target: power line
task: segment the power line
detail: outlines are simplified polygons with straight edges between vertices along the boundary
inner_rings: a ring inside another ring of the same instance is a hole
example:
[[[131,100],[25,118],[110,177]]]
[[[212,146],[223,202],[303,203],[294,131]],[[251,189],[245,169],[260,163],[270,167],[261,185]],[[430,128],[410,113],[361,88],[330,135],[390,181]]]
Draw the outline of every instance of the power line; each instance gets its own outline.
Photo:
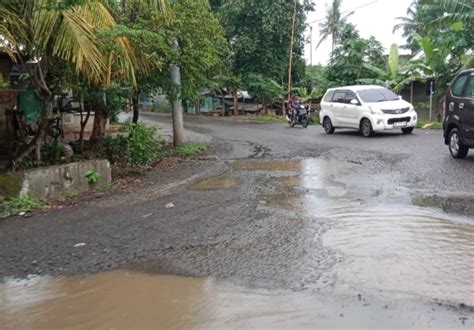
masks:
[[[344,14],[356,11],[356,10],[370,6],[380,1],[381,0],[373,0],[373,1],[366,3],[352,9],[341,12],[341,14]],[[320,22],[324,20],[325,20],[325,18],[321,18],[307,23],[309,25]]]

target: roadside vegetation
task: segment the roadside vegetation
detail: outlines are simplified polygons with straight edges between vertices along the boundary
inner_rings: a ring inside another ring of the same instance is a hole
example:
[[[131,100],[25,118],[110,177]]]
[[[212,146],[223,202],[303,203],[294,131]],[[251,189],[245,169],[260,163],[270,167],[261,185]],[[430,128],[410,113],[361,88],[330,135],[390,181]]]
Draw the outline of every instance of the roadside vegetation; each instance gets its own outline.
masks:
[[[38,208],[44,204],[42,202],[28,195],[21,198],[14,198],[0,201],[0,218],[4,218],[10,216],[20,214],[24,214]]]

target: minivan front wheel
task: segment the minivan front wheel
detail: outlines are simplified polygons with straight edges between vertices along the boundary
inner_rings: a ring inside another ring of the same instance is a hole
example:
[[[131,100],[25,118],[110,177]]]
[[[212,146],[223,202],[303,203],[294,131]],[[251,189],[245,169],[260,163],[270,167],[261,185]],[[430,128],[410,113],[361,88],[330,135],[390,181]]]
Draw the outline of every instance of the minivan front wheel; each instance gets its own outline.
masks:
[[[329,117],[325,117],[323,122],[323,126],[326,133],[327,134],[333,134],[335,130]]]
[[[372,125],[369,119],[363,119],[360,126],[360,130],[363,136],[365,137],[369,137],[373,136],[374,132],[372,126]]]
[[[458,129],[456,128],[455,128],[450,131],[449,138],[449,149],[451,154],[453,158],[458,159],[462,159],[466,157],[469,151],[469,148],[463,145],[462,142],[460,133]]]

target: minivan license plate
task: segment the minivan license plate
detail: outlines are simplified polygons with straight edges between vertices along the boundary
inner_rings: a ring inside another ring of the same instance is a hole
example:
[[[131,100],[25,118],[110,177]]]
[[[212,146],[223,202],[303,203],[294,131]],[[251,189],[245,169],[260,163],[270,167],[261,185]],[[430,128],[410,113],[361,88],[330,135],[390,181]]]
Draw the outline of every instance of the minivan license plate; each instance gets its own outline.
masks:
[[[392,124],[394,125],[392,126],[397,127],[406,127],[407,123],[405,122],[396,122]]]

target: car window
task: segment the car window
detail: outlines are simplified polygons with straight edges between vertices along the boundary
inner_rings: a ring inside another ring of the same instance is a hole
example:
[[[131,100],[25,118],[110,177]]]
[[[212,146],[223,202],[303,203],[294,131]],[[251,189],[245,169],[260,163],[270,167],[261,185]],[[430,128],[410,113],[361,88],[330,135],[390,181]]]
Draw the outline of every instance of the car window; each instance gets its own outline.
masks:
[[[329,91],[329,93],[328,91],[324,97],[323,101],[326,102],[331,102],[332,98],[334,94],[334,91]]]
[[[392,101],[398,100],[399,98],[396,94],[389,90],[385,88],[373,88],[371,89],[367,89],[358,91],[359,96],[364,102],[371,103],[379,102]]]
[[[332,99],[333,102],[344,103],[345,103],[345,92],[343,91],[336,91]]]
[[[356,93],[350,92],[346,92],[345,97],[345,103],[350,103],[352,99],[356,99],[357,101],[357,98],[355,94]]]
[[[452,89],[452,93],[453,95],[458,97],[462,96],[463,89],[465,85],[466,81],[469,76],[466,74],[458,77],[454,83]]]
[[[463,94],[465,97],[472,98],[474,99],[474,75],[471,75],[464,91],[464,94]]]

